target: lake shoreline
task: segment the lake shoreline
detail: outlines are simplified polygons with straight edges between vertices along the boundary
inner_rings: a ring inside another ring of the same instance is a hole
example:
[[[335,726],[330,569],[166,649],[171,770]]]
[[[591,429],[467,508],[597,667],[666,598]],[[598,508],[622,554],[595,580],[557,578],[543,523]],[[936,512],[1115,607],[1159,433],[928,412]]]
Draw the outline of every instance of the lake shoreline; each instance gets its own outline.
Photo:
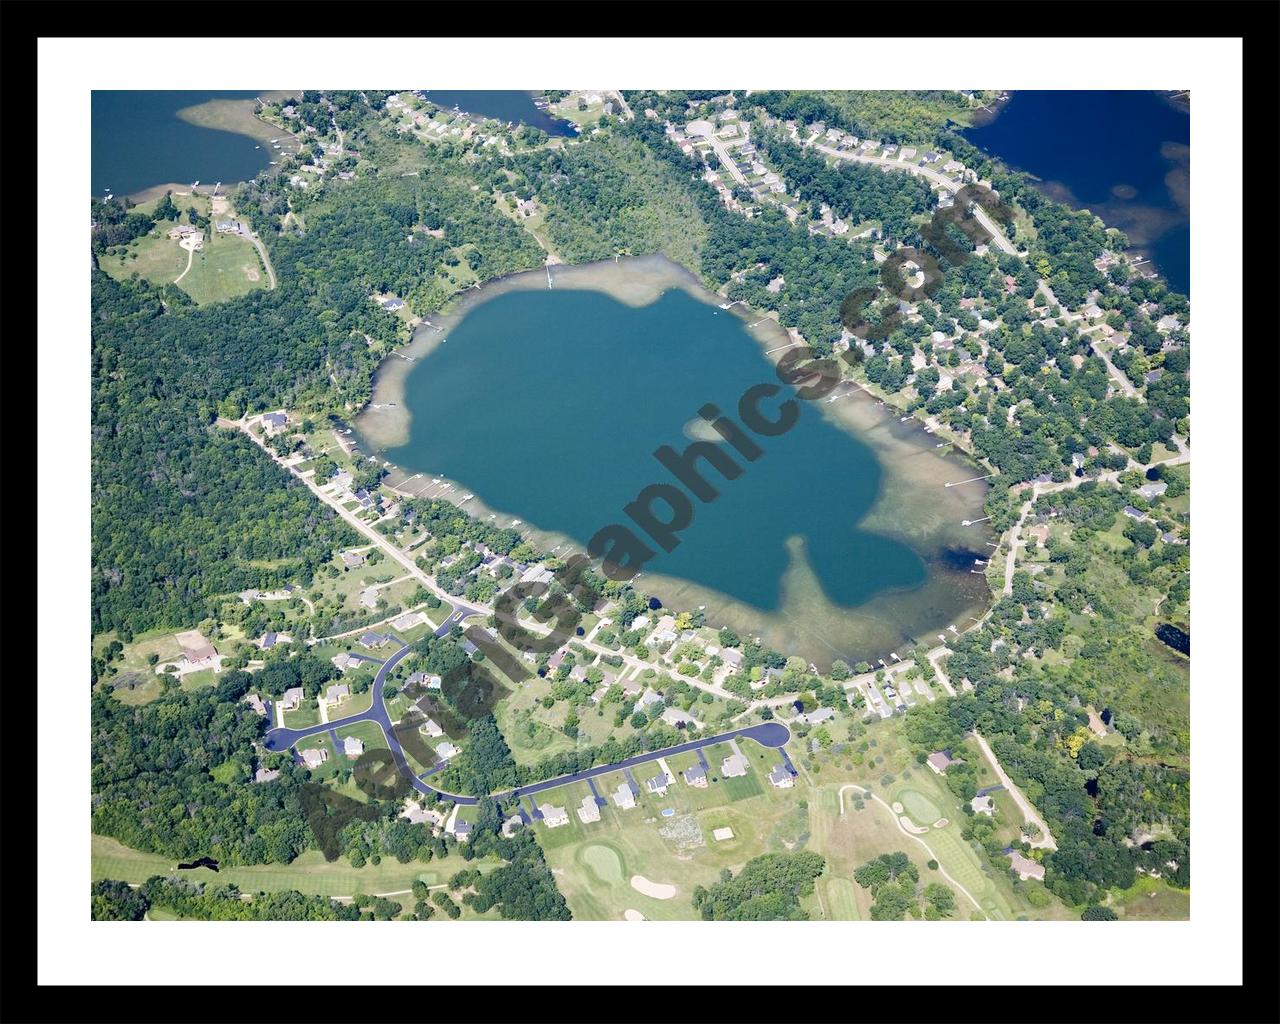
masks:
[[[985,475],[968,456],[939,453],[937,440],[914,417],[903,423],[900,411],[859,388],[836,403],[814,402],[810,407],[824,419],[870,448],[881,469],[879,490],[857,529],[905,543],[925,562],[925,582],[881,591],[861,605],[839,606],[827,599],[801,539],[789,548],[790,565],[780,582],[780,604],[772,610],[759,608],[687,579],[646,571],[638,584],[670,606],[704,609],[708,621],[763,638],[770,645],[821,664],[837,657],[873,660],[940,632],[984,611],[992,596],[984,574],[973,569],[975,559],[988,557],[993,536],[984,527],[962,528],[961,520],[981,518],[987,485],[983,480],[953,488],[943,484]],[[408,443],[410,436],[405,390],[407,379],[420,360],[429,356],[471,311],[501,294],[547,289],[547,268],[508,275],[465,294],[443,314],[418,327],[409,345],[388,356],[376,374],[371,403],[353,419],[363,449],[386,461],[390,450]],[[707,306],[723,307],[725,298],[707,290],[690,270],[659,256],[550,268],[553,288],[596,290],[632,307],[646,306],[674,287]],[[462,507],[478,520],[519,529],[540,549],[561,558],[583,550],[585,539],[550,530],[486,503],[479,492]],[[451,477],[397,464],[385,484],[402,496],[440,497],[453,502],[476,489]],[[772,351],[795,340],[773,319],[738,305],[730,309],[772,364]],[[922,603],[940,611],[937,617],[922,613]],[[854,648],[848,638],[855,634],[867,639]],[[919,499],[922,486],[931,492],[928,503]]]

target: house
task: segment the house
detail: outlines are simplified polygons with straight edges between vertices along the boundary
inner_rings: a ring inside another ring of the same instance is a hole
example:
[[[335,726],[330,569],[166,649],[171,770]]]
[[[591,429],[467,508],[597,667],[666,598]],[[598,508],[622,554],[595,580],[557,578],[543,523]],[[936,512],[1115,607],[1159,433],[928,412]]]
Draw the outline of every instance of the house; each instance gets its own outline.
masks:
[[[929,767],[935,774],[944,775],[947,769],[955,760],[951,755],[950,749],[940,751],[936,751],[928,755],[926,762]]]
[[[243,699],[252,709],[256,713],[262,717],[266,717],[268,713],[267,708],[257,693],[252,693],[246,695]]]
[[[218,233],[242,233],[243,229],[239,221],[233,220],[221,220],[216,222],[215,227]]]
[[[425,616],[420,612],[407,612],[392,621],[392,625],[396,630],[406,631],[412,629],[426,621]]]
[[[798,716],[796,720],[807,725],[814,725],[835,717],[836,713],[833,709],[824,707]]]
[[[1127,504],[1122,510],[1123,514],[1137,521],[1144,521],[1148,518],[1145,512],[1137,509]]]
[[[368,649],[375,649],[384,646],[388,641],[387,637],[379,633],[370,631],[363,634],[359,639],[359,643]]]
[[[445,818],[439,812],[433,809],[426,809],[420,804],[411,799],[406,799],[405,806],[399,816],[415,824],[430,824],[434,826],[442,824]]]
[[[339,703],[350,696],[350,690],[348,684],[332,684],[326,692],[326,703],[333,704]]]
[[[1019,852],[1009,849],[1004,852],[1010,860],[1011,868],[1019,874],[1020,878],[1024,881],[1030,879],[1043,880],[1045,872],[1043,865],[1024,856]]]
[[[1146,483],[1137,489],[1137,493],[1147,501],[1151,501],[1163,495],[1168,490],[1168,484],[1163,481]]]
[[[970,802],[970,806],[974,813],[989,816],[993,816],[994,812],[994,806],[990,794],[982,794],[974,797]]]
[[[328,755],[327,750],[320,748],[308,748],[299,752],[304,763],[308,768],[313,769],[317,768],[327,761]]]
[[[1079,473],[1083,470],[1086,459],[1086,456],[1082,453],[1076,452],[1071,455],[1071,463],[1074,470]]]
[[[392,296],[380,302],[382,308],[393,313],[405,307],[405,303],[402,299]]]
[[[535,564],[528,567],[521,577],[520,582],[525,583],[550,583],[554,578],[552,572],[539,564]]]
[[[368,609],[373,610],[377,608],[378,600],[378,594],[376,589],[371,587],[366,589],[359,594],[359,602]]]
[[[600,809],[593,795],[589,793],[582,800],[577,812],[580,819],[584,824],[599,821],[601,818]]]
[[[637,709],[646,709],[652,706],[662,704],[663,700],[660,694],[654,691],[650,688],[646,688],[643,694],[638,700],[636,705]]]
[[[630,809],[636,807],[636,793],[628,782],[623,781],[618,787],[614,793],[612,798],[619,809]]]
[[[689,714],[676,707],[670,707],[663,710],[660,717],[663,722],[676,728],[690,724],[697,725],[696,720]]]
[[[1143,379],[1145,384],[1151,384],[1159,381],[1163,376],[1165,371],[1161,368],[1156,368],[1146,373]]]
[[[183,655],[188,665],[193,667],[213,665],[218,656],[216,650],[199,631],[193,630],[176,634],[175,638],[181,647]]]
[[[454,834],[456,839],[461,842],[467,841],[472,827],[470,823],[464,820],[456,820],[454,826]]]
[[[340,671],[345,673],[349,669],[357,667],[360,663],[360,659],[347,652],[344,652],[331,658],[331,661]]]
[[[427,718],[424,722],[419,725],[419,731],[431,738],[437,738],[444,735],[442,728],[432,718]]]
[[[768,775],[768,782],[777,788],[790,788],[794,786],[794,779],[790,771],[783,762],[779,762]]]
[[[645,785],[649,792],[659,795],[665,795],[671,778],[664,772],[663,772],[645,781]]]
[[[348,551],[341,554],[341,558],[346,568],[355,568],[363,566],[366,560],[365,555],[361,552]]]
[[[372,495],[366,490],[362,488],[356,491],[353,496],[363,509],[368,509],[374,506],[379,499]]]
[[[720,653],[720,657],[724,664],[734,671],[740,668],[743,662],[743,656],[740,651],[733,649],[725,649]]]
[[[281,698],[279,705],[282,711],[295,710],[299,707],[304,696],[304,691],[302,687],[293,687],[285,691]]]
[[[270,770],[260,766],[255,772],[254,779],[254,783],[263,783],[275,780],[280,774],[279,770]]]
[[[288,420],[286,413],[276,412],[273,412],[263,415],[262,420],[264,428],[269,435],[273,435],[281,429],[287,426]]]
[[[444,741],[435,748],[437,754],[441,760],[447,760],[455,756],[458,752],[458,748],[448,741]]]
[[[748,765],[747,757],[739,753],[735,753],[723,759],[720,773],[726,778],[732,778],[747,775]]]
[[[547,827],[552,828],[559,827],[569,823],[569,819],[566,807],[557,807],[551,804],[547,804],[541,807],[543,815],[543,822]]]
[[[346,736],[343,741],[344,754],[349,758],[356,758],[363,754],[364,750],[364,745],[362,741],[356,737],[352,736]]]
[[[707,788],[708,784],[706,769],[699,763],[693,765],[682,773],[683,778],[687,785],[698,788]]]
[[[275,646],[278,640],[278,636],[276,632],[267,631],[257,644],[263,650],[268,650]]]

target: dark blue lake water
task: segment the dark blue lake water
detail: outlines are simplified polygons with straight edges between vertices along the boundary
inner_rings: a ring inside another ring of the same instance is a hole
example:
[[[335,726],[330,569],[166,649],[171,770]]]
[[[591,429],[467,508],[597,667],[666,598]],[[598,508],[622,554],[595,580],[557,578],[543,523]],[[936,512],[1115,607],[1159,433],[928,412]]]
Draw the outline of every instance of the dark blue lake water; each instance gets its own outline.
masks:
[[[1189,247],[1189,112],[1162,93],[1150,91],[1018,91],[990,124],[963,132],[970,141],[1014,167],[1042,178],[1045,192],[1074,207],[1091,209],[1109,225],[1125,232],[1133,248],[1149,257],[1172,289],[1188,294],[1190,290]]]
[[[431,102],[446,108],[456,107],[462,111],[475,115],[493,118],[503,121],[522,123],[542,130],[550,135],[571,137],[578,134],[568,122],[553,117],[535,105],[534,98],[537,94],[528,91],[476,90],[424,90],[424,96]]]
[[[93,91],[91,105],[91,158],[92,194],[130,195],[158,184],[249,180],[269,162],[268,150],[249,136],[196,126],[176,117],[177,111],[215,99],[252,99],[258,93],[249,91]]]

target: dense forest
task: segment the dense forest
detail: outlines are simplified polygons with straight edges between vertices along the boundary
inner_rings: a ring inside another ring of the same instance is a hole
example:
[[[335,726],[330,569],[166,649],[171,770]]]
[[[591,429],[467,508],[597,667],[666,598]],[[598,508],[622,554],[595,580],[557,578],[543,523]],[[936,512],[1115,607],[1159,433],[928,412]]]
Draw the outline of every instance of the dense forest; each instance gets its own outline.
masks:
[[[759,921],[764,920],[805,920],[809,917],[800,905],[800,898],[813,893],[815,881],[825,870],[825,859],[817,853],[802,851],[788,854],[766,854],[748,861],[736,876],[728,869],[722,870],[719,880],[709,888],[696,886],[692,895],[693,905],[705,920]]]
[[[933,205],[934,195],[925,179],[908,174],[888,172],[876,167],[846,162],[832,164],[820,155],[802,149],[789,139],[779,126],[754,132],[753,139],[768,161],[802,202],[816,200],[828,204],[836,217],[843,218],[852,226],[875,220],[881,222],[885,237],[903,240],[916,232],[912,218],[928,211]]]

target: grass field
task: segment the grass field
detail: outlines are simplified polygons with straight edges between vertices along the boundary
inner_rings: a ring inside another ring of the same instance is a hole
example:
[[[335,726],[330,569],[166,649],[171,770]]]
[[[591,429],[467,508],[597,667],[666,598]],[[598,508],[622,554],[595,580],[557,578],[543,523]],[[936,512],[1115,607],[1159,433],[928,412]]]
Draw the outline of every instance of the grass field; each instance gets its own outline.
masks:
[[[714,885],[722,868],[736,870],[754,855],[803,848],[808,831],[807,815],[796,790],[779,790],[761,784],[758,777],[773,761],[756,759],[757,745],[745,740],[741,745],[753,764],[749,777],[712,783],[705,791],[687,786],[680,779],[671,784],[665,797],[642,791],[635,808],[623,812],[611,801],[601,811],[601,821],[584,825],[575,812],[589,789],[583,782],[538,795],[540,805],[566,806],[570,823],[553,829],[539,823],[534,826],[559,885],[576,919],[621,920],[626,909],[633,909],[654,920],[696,919],[690,896],[695,885]],[[676,897],[663,901],[643,895],[629,884],[633,875],[677,886]],[[619,771],[595,780],[600,793],[609,798],[625,778]],[[655,760],[631,769],[640,785],[659,770]],[[728,826],[735,837],[724,842],[712,839],[712,830]],[[692,843],[659,830],[687,829]],[[674,757],[667,760],[673,771],[679,771]],[[719,759],[708,758],[717,769]]]
[[[184,275],[178,285],[199,304],[223,301],[266,286],[266,274],[256,249],[250,241],[237,235],[221,234],[214,232],[212,237],[206,237],[204,247],[194,254],[190,270]],[[186,253],[182,253],[184,268]]]
[[[206,868],[177,872],[182,877],[199,882],[232,882],[246,891],[277,891],[293,889],[308,894],[331,896],[393,892],[409,889],[416,878],[430,885],[440,884],[467,864],[460,858],[449,858],[440,862],[400,864],[392,858],[385,858],[380,865],[367,864],[357,870],[344,858],[329,864],[319,851],[307,851],[289,865],[276,864],[244,867],[228,867],[216,872]],[[175,872],[175,862],[160,856],[131,849],[108,837],[95,835],[92,840],[92,879],[108,878],[139,884],[155,874],[167,875]]]

